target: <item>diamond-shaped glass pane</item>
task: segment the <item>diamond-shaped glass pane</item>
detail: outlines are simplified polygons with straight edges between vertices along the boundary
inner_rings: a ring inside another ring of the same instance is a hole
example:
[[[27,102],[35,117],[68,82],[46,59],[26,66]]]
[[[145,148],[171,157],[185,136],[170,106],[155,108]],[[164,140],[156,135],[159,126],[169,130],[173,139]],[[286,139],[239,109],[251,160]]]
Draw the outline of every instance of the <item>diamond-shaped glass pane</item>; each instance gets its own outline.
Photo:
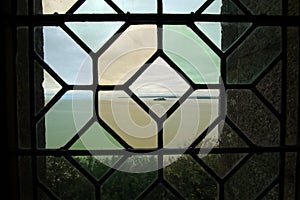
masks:
[[[216,172],[219,177],[223,177],[228,173],[229,173],[232,168],[245,156],[248,154],[238,153],[233,153],[231,154],[209,154],[202,158],[201,159],[212,169]],[[203,155],[199,155],[200,158]]]
[[[202,199],[200,200],[216,199],[217,195],[217,183],[193,158],[187,155],[182,155],[184,156],[179,157],[175,162],[168,166],[164,170],[164,176],[167,181],[175,187],[182,196],[186,199]],[[167,156],[163,159],[172,159],[172,156]],[[174,155],[173,157],[178,157],[178,155]]]
[[[130,87],[130,88],[148,107],[160,117],[166,113],[166,112],[177,100],[180,97],[187,91],[190,86],[186,82],[178,73],[169,66],[167,62],[162,59],[163,58],[158,57],[137,79]]]
[[[279,144],[280,126],[279,120],[275,117],[259,99],[249,90],[227,90],[227,116],[248,136],[254,143],[264,145],[275,145]]]
[[[225,184],[224,188],[225,190],[225,200],[240,199],[250,200],[254,199],[278,176],[279,170],[279,153],[266,153],[261,154],[256,154],[249,159]]]
[[[281,53],[281,27],[271,27],[261,26],[253,31],[233,53],[228,57],[227,62],[227,81],[234,84],[243,83],[249,83],[253,82],[258,75],[271,64],[274,59]],[[231,39],[228,40],[231,41]]]
[[[217,125],[215,129],[214,129],[206,136],[204,138],[197,146],[197,148],[223,148],[242,147],[248,147],[248,146],[243,139],[239,137],[239,135],[226,123],[223,125]]]

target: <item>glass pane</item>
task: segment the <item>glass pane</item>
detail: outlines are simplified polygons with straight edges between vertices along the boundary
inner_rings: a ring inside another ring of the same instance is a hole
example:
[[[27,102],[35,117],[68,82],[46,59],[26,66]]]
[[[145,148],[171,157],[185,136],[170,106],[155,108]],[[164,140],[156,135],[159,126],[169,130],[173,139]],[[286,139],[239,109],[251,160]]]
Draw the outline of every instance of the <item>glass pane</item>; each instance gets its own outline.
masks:
[[[248,146],[238,135],[227,123],[224,123],[224,125],[222,124],[217,125],[216,128],[212,131],[206,136],[204,138],[197,146],[197,148],[205,147],[206,148],[223,148],[242,147],[248,147]],[[213,139],[217,140],[217,142],[215,142]]]
[[[182,156],[176,161],[171,165],[167,166],[164,171],[164,176],[168,182],[174,186],[186,199],[197,200],[202,200],[215,199],[217,196],[217,184],[215,180],[207,174],[207,173],[192,157],[185,155]]]
[[[123,22],[66,22],[65,24],[86,44],[92,51],[96,52],[104,45],[106,41],[112,37],[123,24]]]
[[[164,115],[168,110],[190,87],[181,76],[166,63],[162,58],[158,57],[137,79],[130,87],[131,90],[155,113],[160,117]]]
[[[43,45],[36,43],[35,48],[36,53],[54,70],[66,83],[74,85],[75,84],[82,84],[84,85],[92,83],[92,61],[88,54],[82,50],[80,46],[75,43],[61,28],[49,26],[50,27],[40,27],[35,29],[36,37],[39,31],[43,30]],[[42,46],[42,50],[40,50]]]
[[[140,173],[141,168],[147,167],[147,163],[149,165],[157,164],[156,159],[155,161],[155,156],[138,156],[138,158],[132,157],[126,160],[124,164],[120,168],[121,171],[117,171],[105,182],[101,188],[102,197],[101,199],[109,200],[114,199],[136,199],[150,184],[154,182],[157,177],[157,171],[152,172]]]
[[[265,153],[258,155],[256,154],[249,159],[225,184],[225,200],[239,199],[250,200],[255,199],[258,194],[274,180],[278,176],[279,160],[279,153]]]
[[[101,118],[105,123],[109,125],[111,129],[115,131],[120,137],[130,145],[135,148],[157,148],[157,127],[156,122],[129,97],[125,92],[117,91],[100,91],[99,94],[99,109],[98,111]]]
[[[101,178],[110,168],[112,166],[119,160],[123,157],[121,156],[113,155],[115,156],[73,156],[74,159],[86,170],[97,180],[100,180]]]
[[[295,194],[295,192],[296,186],[295,188],[296,183],[296,179],[297,175],[296,173],[299,167],[297,165],[297,153],[295,152],[289,152],[285,154],[285,178],[284,182],[285,186],[284,189],[285,199],[293,199]]]
[[[217,46],[220,50],[224,51],[228,49],[251,25],[251,23],[230,23],[210,22],[195,22],[196,26]],[[228,33],[225,35],[221,35],[225,33]]]
[[[228,57],[227,62],[227,81],[230,83],[249,83],[253,82],[258,75],[281,53],[281,27],[260,27],[255,29],[249,37]],[[223,41],[227,40],[226,36],[227,32],[223,32],[223,37],[224,35]]]
[[[230,154],[209,154],[200,159],[204,160],[203,161],[221,177],[223,177],[228,173],[229,173],[234,166],[244,157],[248,154],[236,153],[232,153]],[[202,155],[199,155],[199,157],[202,157]]]
[[[278,199],[279,193],[279,185],[276,185],[272,190],[268,192],[268,194],[261,200],[271,200],[275,199],[274,200]],[[292,198],[294,197],[290,198],[290,199],[294,199]],[[286,199],[288,199],[287,197]]]
[[[95,199],[94,186],[72,165],[63,157],[56,157],[48,156],[46,157],[38,157],[38,176],[41,181],[55,194],[62,199],[84,199],[91,200]]]
[[[211,5],[206,8],[202,13],[205,14],[229,14],[234,15],[232,14],[241,15],[244,13],[230,0],[214,0]]]
[[[35,96],[35,103],[36,101],[35,112],[37,113],[45,106],[46,106],[51,99],[62,89],[62,86],[45,70],[36,62],[34,63],[35,67],[34,71],[36,84],[35,85],[35,91],[36,89]]]
[[[163,0],[163,12],[166,13],[187,13],[196,12],[201,6],[206,1],[204,0],[184,0],[186,1],[178,0]]]
[[[227,90],[227,115],[254,143],[261,145],[275,145],[279,144],[280,124],[278,120],[263,104],[251,91],[247,90]]]
[[[287,103],[286,110],[287,118],[286,131],[287,129],[286,136],[286,144],[291,145],[297,145],[297,135],[299,131],[297,125],[299,120],[298,116],[298,110],[294,108],[299,108],[299,96],[300,96],[298,88],[299,88],[299,61],[300,61],[299,57],[300,53],[299,44],[299,27],[288,27],[287,44],[287,51],[288,49],[287,56],[287,80],[286,84],[287,100],[286,105]]]
[[[260,15],[264,14],[267,15],[281,15],[282,13],[282,1],[280,0],[255,0],[257,1],[249,0],[239,0],[253,13],[251,14]]]
[[[60,14],[63,14],[67,12],[77,1],[78,0],[42,0],[43,10],[43,14],[54,14],[56,12]]]
[[[300,2],[297,0],[288,0],[288,15],[295,16],[299,15],[300,10],[298,9],[300,4]]]
[[[59,148],[66,144],[70,140],[87,122],[92,116],[93,112],[92,97],[92,92],[86,91],[69,91],[46,113],[45,117],[41,119],[37,125],[38,133],[38,148]],[[43,132],[40,126],[45,126],[45,130]]]
[[[123,84],[139,69],[140,69],[155,52],[157,49],[157,25],[132,25],[124,31],[110,47],[100,56],[98,61],[99,81],[100,85],[118,85]]]
[[[205,129],[209,127],[212,122],[218,117],[219,109],[219,103],[218,96],[219,94],[217,90],[196,90],[186,101],[182,103],[180,107],[165,121],[164,126],[164,147],[169,148],[184,148],[189,147],[192,143]],[[210,130],[218,135],[218,129]]]
[[[175,195],[171,193],[168,189],[161,184],[159,184],[143,199],[147,200],[151,200],[155,199],[158,200],[162,199],[167,200],[174,200],[178,199]]]
[[[220,58],[188,27],[183,25],[176,26],[172,25],[165,25],[163,33],[163,50],[170,58],[193,82],[198,84],[213,83],[219,83],[220,69]]]
[[[196,26],[214,43],[219,49],[221,49],[221,45],[222,31],[221,23],[219,22],[195,22]]]
[[[280,62],[260,81],[256,87],[260,92],[268,101],[272,103],[272,105],[276,108],[278,112],[281,112],[281,88],[282,82],[281,84],[282,70],[282,63]]]
[[[73,13],[76,14],[93,14],[110,13],[117,13],[103,0],[87,0]]]
[[[76,143],[71,146],[72,151],[73,150],[92,150],[111,149],[121,149],[123,148],[105,129],[100,126],[98,122],[95,122],[76,142]]]
[[[156,13],[157,10],[156,5],[157,1],[155,0],[142,0],[144,1],[138,0],[113,0],[117,6],[119,6],[124,12],[137,13]]]

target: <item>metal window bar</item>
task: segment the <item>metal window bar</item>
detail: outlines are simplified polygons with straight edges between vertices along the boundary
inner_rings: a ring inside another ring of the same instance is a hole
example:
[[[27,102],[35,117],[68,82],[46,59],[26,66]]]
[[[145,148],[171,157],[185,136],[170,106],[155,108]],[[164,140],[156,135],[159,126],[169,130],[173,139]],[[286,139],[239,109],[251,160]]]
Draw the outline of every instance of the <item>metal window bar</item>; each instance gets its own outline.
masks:
[[[126,14],[110,0],[105,1],[119,14],[84,14],[72,15],[72,13],[84,3],[84,0],[80,0],[68,11],[66,15],[33,15],[33,1],[29,1],[29,16],[15,16],[11,20],[15,27],[22,26],[29,26],[29,48],[31,96],[30,102],[31,110],[31,118],[30,116],[32,136],[31,141],[32,144],[31,149],[11,149],[11,154],[22,155],[28,155],[32,156],[32,168],[35,199],[37,199],[37,187],[41,188],[49,197],[56,198],[55,194],[51,193],[44,184],[39,181],[37,175],[37,156],[45,156],[49,155],[58,156],[63,156],[68,160],[85,176],[94,184],[95,188],[99,188],[103,182],[113,174],[115,170],[111,168],[99,182],[95,182],[91,176],[73,159],[69,156],[78,155],[90,155],[91,151],[79,150],[67,150],[89,127],[94,122],[100,120],[100,124],[111,133],[113,137],[127,148],[126,156],[116,164],[121,164],[133,153],[140,153],[149,154],[158,149],[134,149],[129,146],[112,131],[98,116],[94,116],[65,146],[60,149],[37,149],[35,129],[36,123],[60,98],[63,94],[69,90],[73,90],[74,85],[68,85],[62,81],[60,77],[34,52],[34,41],[33,30],[35,26],[45,26],[54,25],[62,27],[82,49],[89,53],[92,51],[74,34],[64,25],[64,22],[73,21],[124,21],[126,22],[117,33],[125,30],[129,25],[136,24],[157,24],[158,28],[165,24],[184,24],[192,28],[199,37],[206,42],[208,46],[216,52],[221,57],[221,74],[224,81],[225,90],[232,89],[251,89],[263,103],[281,122],[280,142],[280,146],[272,147],[256,146],[228,117],[226,121],[250,147],[244,148],[213,148],[210,153],[212,154],[227,153],[249,153],[223,178],[219,179],[210,167],[206,165],[195,155],[200,152],[195,143],[183,153],[190,155],[214,177],[219,183],[219,198],[224,199],[224,183],[254,154],[258,154],[266,152],[280,152],[280,166],[279,177],[277,178],[258,195],[257,199],[261,199],[277,184],[279,184],[279,199],[283,199],[284,195],[284,181],[285,153],[290,152],[297,152],[297,175],[295,195],[297,200],[300,195],[300,191],[296,188],[300,181],[299,175],[300,157],[300,134],[298,131],[298,144],[290,146],[285,145],[286,117],[286,84],[287,48],[287,26],[299,27],[300,20],[299,16],[287,16],[287,2],[283,0],[283,16],[255,16],[239,1],[232,1],[247,15],[215,15],[201,14],[213,1],[207,1],[196,13],[186,14],[162,14],[162,0],[158,0],[158,14]],[[281,26],[282,32],[282,52],[260,75],[252,84],[227,84],[226,79],[226,59],[230,54],[255,28],[260,26]],[[217,22],[250,22],[254,24],[225,52],[221,53],[207,38],[200,30],[190,25],[194,21]],[[35,102],[32,86],[34,85],[33,78],[33,66],[35,59],[56,80],[61,84],[62,88],[41,112],[34,116],[33,110]],[[282,110],[280,115],[272,106],[254,87],[280,60],[283,62],[282,81]],[[158,179],[153,183],[141,194],[139,198],[145,197],[157,184],[162,183],[169,191],[182,198],[179,192],[164,179],[163,174],[163,168],[158,171]],[[116,89],[124,90],[128,87],[127,83],[121,86],[102,86],[97,84],[94,76],[94,83],[90,86],[75,86],[81,90],[91,90],[97,87],[95,98],[97,98],[98,91],[102,91]],[[207,85],[195,84],[173,63],[169,61],[170,66],[183,76],[194,89],[207,88]],[[123,154],[123,151],[115,150],[92,150],[93,155],[116,155]],[[162,159],[162,155],[169,155],[181,152],[180,149],[163,149],[160,159]],[[94,60],[114,41],[110,40],[91,58]],[[149,109],[136,98],[132,99],[145,110],[149,112]],[[162,33],[158,32],[158,47],[162,48]],[[166,115],[168,116],[176,110],[178,103],[170,109]],[[197,139],[197,143],[201,142],[205,135],[208,134],[207,130]],[[163,147],[161,131],[159,139],[159,148]],[[94,65],[93,73],[97,75],[97,68],[94,61]],[[157,56],[165,56],[161,51],[157,51]],[[159,125],[163,122],[158,118],[154,117]],[[100,193],[96,191],[96,198],[100,200]],[[134,76],[128,83],[132,82],[139,76]],[[190,95],[188,91],[182,100],[184,100]],[[213,85],[214,88],[221,88],[218,84]],[[139,75],[144,71],[140,70],[136,75]],[[298,107],[298,118],[300,112]],[[217,125],[219,121],[214,122]]]

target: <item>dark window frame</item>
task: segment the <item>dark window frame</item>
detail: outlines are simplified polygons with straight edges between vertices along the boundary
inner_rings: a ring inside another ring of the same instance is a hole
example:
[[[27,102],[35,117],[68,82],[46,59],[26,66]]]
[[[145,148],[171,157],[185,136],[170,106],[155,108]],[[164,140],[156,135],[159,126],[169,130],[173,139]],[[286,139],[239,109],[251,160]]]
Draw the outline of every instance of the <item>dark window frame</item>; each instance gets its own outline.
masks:
[[[279,199],[284,199],[284,186],[285,154],[288,152],[296,152],[297,156],[296,187],[300,184],[300,133],[298,132],[297,141],[297,145],[285,145],[286,127],[286,111],[285,106],[287,101],[286,97],[287,53],[287,27],[299,27],[300,16],[288,16],[288,8],[287,2],[283,0],[283,16],[254,16],[249,14],[244,16],[234,15],[203,15],[196,13],[176,15],[177,14],[162,14],[162,1],[158,0],[158,14],[124,14],[119,10],[119,14],[71,15],[33,15],[33,2],[29,1],[29,16],[18,16],[15,14],[16,2],[4,1],[8,4],[13,4],[12,13],[8,13],[10,24],[5,23],[4,42],[7,51],[5,55],[5,80],[6,107],[5,122],[8,136],[9,152],[10,161],[8,165],[11,171],[10,176],[15,178],[11,179],[10,193],[12,193],[17,186],[18,182],[18,156],[26,155],[32,157],[32,169],[34,198],[36,198],[37,188],[39,187],[51,196],[51,192],[38,181],[36,170],[36,156],[44,156],[48,155],[68,157],[72,155],[89,155],[90,153],[86,151],[66,151],[65,149],[51,150],[45,150],[37,149],[36,144],[36,135],[32,134],[31,143],[32,149],[24,149],[18,148],[17,141],[17,123],[16,117],[17,109],[14,103],[17,96],[14,64],[16,47],[16,27],[25,26],[29,26],[29,54],[30,64],[32,67],[35,57],[33,43],[34,45],[33,26],[50,25],[64,26],[63,23],[67,21],[126,21],[126,25],[139,24],[157,24],[159,28],[164,24],[185,24],[192,27],[192,22],[197,21],[239,22],[249,22],[253,23],[253,29],[257,26],[281,26],[282,30],[282,52],[280,56],[283,64],[282,81],[283,81],[282,88],[283,94],[281,95],[283,108],[280,118],[281,123],[280,146],[272,147],[258,146],[254,144],[246,148],[220,148],[212,149],[211,153],[249,153],[249,156],[244,158],[236,167],[237,169],[254,154],[258,154],[266,152],[280,152],[280,164],[279,175],[257,198],[261,198],[271,190],[273,186],[279,183]],[[225,84],[225,89],[252,89],[254,84],[227,84],[226,81],[226,58],[229,54],[225,52],[221,57],[221,74]],[[31,133],[34,133],[36,128],[34,112],[34,91],[31,87],[30,91],[31,103]],[[219,180],[219,195],[220,199],[224,199],[224,180]],[[190,148],[185,153],[194,157],[200,149]],[[295,188],[295,199],[300,198],[300,188]],[[206,85],[200,85],[192,84],[194,89],[206,88]],[[176,154],[176,149],[172,150],[166,150],[165,154]],[[98,154],[109,153],[115,154],[118,152],[101,151],[97,151]],[[99,90],[108,90],[113,89],[110,87],[98,87]],[[76,4],[69,12],[76,10],[81,4]],[[13,199],[21,198],[18,194],[11,194]],[[30,73],[31,86],[34,85],[33,80],[33,73]],[[162,169],[158,174],[161,181],[163,181]],[[65,85],[65,92],[74,87]],[[142,196],[151,190],[155,186],[150,186]],[[245,137],[243,133],[236,127],[237,132],[243,137]],[[137,152],[146,153],[150,150],[138,150]],[[128,148],[128,152],[136,152],[134,149]],[[198,162],[202,167],[206,168],[201,161]],[[273,109],[267,104],[264,105],[271,110]],[[179,194],[170,187],[170,191]],[[226,122],[231,123],[230,119],[226,118]],[[157,39],[161,42],[161,34]],[[299,120],[299,107],[297,109]],[[73,37],[81,46],[79,41]],[[49,106],[53,105],[55,100]],[[79,171],[84,172],[77,167]],[[29,71],[33,72],[33,68]],[[300,128],[298,123],[298,131]],[[196,141],[201,141],[201,138]],[[298,92],[300,87],[298,85]]]

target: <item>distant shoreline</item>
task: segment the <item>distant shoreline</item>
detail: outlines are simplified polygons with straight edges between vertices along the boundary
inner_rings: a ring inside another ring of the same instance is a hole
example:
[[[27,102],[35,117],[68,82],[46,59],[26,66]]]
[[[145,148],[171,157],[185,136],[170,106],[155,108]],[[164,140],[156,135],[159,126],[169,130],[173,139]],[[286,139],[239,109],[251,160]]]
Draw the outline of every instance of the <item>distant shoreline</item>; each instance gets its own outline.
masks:
[[[148,96],[144,95],[142,96],[138,96],[139,98],[144,99],[149,99],[158,100],[158,101],[162,99],[166,100],[169,99],[177,99],[181,97],[168,95],[162,95]],[[75,94],[77,95],[70,94],[66,94],[61,97],[61,99],[87,99],[92,98],[92,95],[81,95]],[[189,96],[188,99],[217,99],[220,97],[216,96]],[[45,99],[51,99],[54,95],[55,94],[45,94]],[[118,96],[116,97],[112,97],[115,99],[125,98],[129,98],[131,97]],[[102,96],[102,99],[106,99],[111,98],[110,96]]]

